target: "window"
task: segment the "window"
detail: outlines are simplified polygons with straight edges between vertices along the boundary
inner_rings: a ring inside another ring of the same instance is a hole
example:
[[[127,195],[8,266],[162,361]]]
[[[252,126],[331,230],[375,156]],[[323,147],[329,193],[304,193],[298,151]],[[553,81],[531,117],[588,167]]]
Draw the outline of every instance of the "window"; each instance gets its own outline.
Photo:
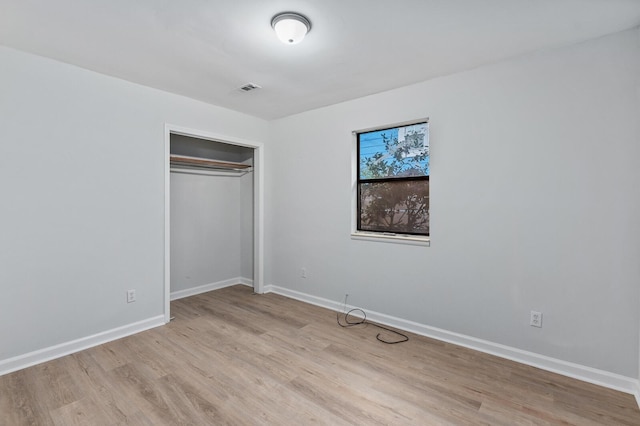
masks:
[[[357,172],[356,229],[360,232],[422,236],[429,236],[429,129],[428,120],[412,124],[357,133]]]

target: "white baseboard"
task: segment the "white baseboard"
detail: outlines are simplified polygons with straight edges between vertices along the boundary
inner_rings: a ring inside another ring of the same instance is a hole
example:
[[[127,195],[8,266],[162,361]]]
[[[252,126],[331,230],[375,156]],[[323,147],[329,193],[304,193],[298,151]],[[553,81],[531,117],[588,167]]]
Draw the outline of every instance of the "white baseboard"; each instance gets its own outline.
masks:
[[[244,285],[252,287],[254,286],[253,281],[253,279],[242,277],[241,276],[238,280],[239,283]]]
[[[61,357],[86,349],[160,326],[165,325],[164,314],[152,318],[127,325],[68,342],[35,351],[0,361],[0,376],[6,374]],[[171,301],[197,294],[238,284],[253,286],[253,280],[241,277],[171,293]]]
[[[634,395],[640,407],[640,382],[636,379],[601,370],[553,358],[527,351],[453,332],[367,310],[367,319],[381,324],[479,351],[570,377],[580,380]],[[335,311],[340,311],[345,307],[342,303],[268,284],[265,288],[265,293],[271,292]],[[347,310],[356,307],[347,305]]]
[[[497,356],[577,379],[634,395],[637,402],[640,407],[640,381],[636,379],[522,350],[480,339],[375,312],[367,311],[367,318],[378,323]],[[96,346],[153,328],[164,325],[164,314],[144,320],[75,340],[0,361],[0,376],[9,373]],[[340,311],[344,308],[342,303],[268,284],[264,290],[265,294],[271,292],[335,311]],[[177,292],[171,294],[171,301],[176,299],[238,284],[252,286],[252,280],[247,278],[237,278]],[[355,307],[347,305],[347,310]]]
[[[38,364],[58,358],[115,340],[153,328],[164,325],[164,315],[160,315],[155,317],[102,332],[96,334],[60,344],[3,360],[0,360],[0,376]]]
[[[229,279],[213,283],[203,285],[183,290],[176,291],[170,293],[170,300],[172,301],[187,297],[188,297],[215,290],[216,290],[235,285],[240,284],[251,286],[253,286],[253,280],[241,277],[237,277],[235,278]]]

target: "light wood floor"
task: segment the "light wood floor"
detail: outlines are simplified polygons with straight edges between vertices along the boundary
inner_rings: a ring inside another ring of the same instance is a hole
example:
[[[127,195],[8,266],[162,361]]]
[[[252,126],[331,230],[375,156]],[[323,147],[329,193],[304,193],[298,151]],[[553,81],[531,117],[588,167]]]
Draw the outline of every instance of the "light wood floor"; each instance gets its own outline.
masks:
[[[0,425],[244,425],[370,424],[455,425],[549,425],[640,425],[640,412],[632,396],[585,383],[481,353],[415,335],[406,344],[386,345],[374,340],[378,330],[371,326],[343,329],[336,325],[335,313],[273,294],[253,295],[249,287],[236,286],[173,302],[171,307],[176,319],[168,325],[0,377]]]

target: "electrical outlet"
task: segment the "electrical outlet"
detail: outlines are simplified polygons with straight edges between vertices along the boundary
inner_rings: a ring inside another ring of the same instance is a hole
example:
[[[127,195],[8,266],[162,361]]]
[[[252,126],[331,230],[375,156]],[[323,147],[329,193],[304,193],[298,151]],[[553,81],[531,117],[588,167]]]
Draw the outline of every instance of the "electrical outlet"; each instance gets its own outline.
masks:
[[[307,278],[307,272],[306,268],[302,267],[304,268],[301,268],[301,270],[300,274],[301,278]]]
[[[136,290],[134,289],[132,289],[127,291],[127,303],[131,303],[136,301]]]
[[[540,312],[535,311],[531,311],[530,316],[530,324],[531,326],[541,328],[542,326],[542,313]]]

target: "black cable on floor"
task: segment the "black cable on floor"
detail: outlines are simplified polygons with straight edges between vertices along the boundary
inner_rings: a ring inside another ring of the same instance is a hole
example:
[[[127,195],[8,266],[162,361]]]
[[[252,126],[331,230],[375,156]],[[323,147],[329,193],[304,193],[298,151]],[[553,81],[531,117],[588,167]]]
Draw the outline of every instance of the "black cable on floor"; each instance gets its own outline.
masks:
[[[358,308],[354,308],[345,313],[344,314],[344,324],[340,320],[340,314],[341,313],[337,312],[336,317],[338,325],[345,328],[356,326],[356,325],[367,324],[377,327],[381,329],[398,335],[402,339],[395,341],[388,341],[381,338],[381,333],[376,334],[376,339],[381,342],[387,344],[396,344],[405,342],[409,340],[408,336],[404,334],[386,327],[370,322],[366,320],[366,314],[363,309]],[[355,317],[356,321],[350,320],[349,316],[355,311],[358,311],[362,313],[362,318]],[[345,310],[346,308],[346,297],[345,299]]]

